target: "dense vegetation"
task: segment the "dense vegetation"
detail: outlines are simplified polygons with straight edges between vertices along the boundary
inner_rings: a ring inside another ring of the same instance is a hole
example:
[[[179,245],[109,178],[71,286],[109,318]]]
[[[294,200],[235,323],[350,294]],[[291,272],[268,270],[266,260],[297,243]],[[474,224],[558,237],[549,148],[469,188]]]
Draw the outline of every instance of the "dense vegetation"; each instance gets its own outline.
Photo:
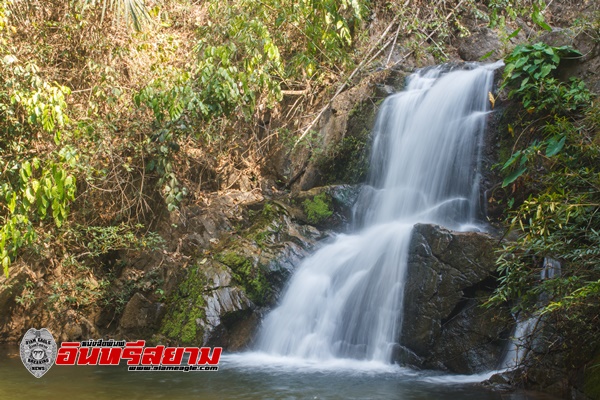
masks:
[[[118,250],[161,247],[161,240],[152,233],[167,213],[177,211],[182,201],[195,202],[202,198],[202,192],[238,188],[249,190],[265,185],[264,165],[275,149],[297,143],[313,126],[303,117],[332,97],[333,91],[347,87],[359,72],[383,65],[376,57],[392,44],[402,44],[407,56],[423,52],[423,42],[434,41],[429,51],[444,60],[439,41],[466,33],[460,17],[488,18],[472,0],[416,9],[394,2],[331,0],[291,2],[282,0],[221,2],[212,0],[198,4],[184,0],[171,0],[157,3],[134,0],[113,1],[3,0],[0,4],[0,127],[0,220],[0,258],[5,276],[10,276],[11,264],[25,256],[65,266],[65,297],[77,297],[72,278],[97,264],[99,257]],[[101,296],[98,286],[84,278],[86,289]],[[312,148],[320,146],[319,140],[301,143]],[[495,11],[493,24],[502,16]],[[102,276],[100,289],[108,284]]]
[[[521,320],[537,316],[541,317],[536,327],[536,342],[528,343],[531,357],[525,363],[576,371],[588,363],[599,350],[600,322],[600,194],[598,158],[600,154],[600,108],[595,97],[579,79],[561,81],[556,74],[562,61],[583,56],[570,47],[552,47],[542,43],[517,47],[507,58],[503,84],[509,91],[508,96],[518,101],[515,123],[508,125],[508,133],[511,137],[512,154],[501,167],[506,175],[503,185],[510,210],[507,222],[518,234],[518,240],[505,245],[499,260],[500,285],[490,302],[511,301]],[[549,259],[560,261],[561,270],[553,276],[545,272]],[[591,365],[587,367],[597,375],[598,365]],[[600,40],[597,20],[594,40]]]
[[[169,214],[202,200],[206,192],[258,189],[274,185],[283,190],[289,184],[268,170],[268,162],[278,150],[285,154],[302,149],[315,154],[327,154],[313,127],[330,100],[371,72],[399,65],[410,57],[418,66],[426,56],[440,63],[452,58],[449,43],[480,26],[498,28],[507,62],[503,88],[518,105],[505,137],[509,149],[499,167],[505,176],[501,197],[510,213],[506,222],[518,233],[518,241],[507,245],[499,259],[501,283],[491,303],[510,301],[517,312],[540,315],[557,328],[548,338],[547,354],[569,348],[563,363],[567,369],[585,364],[598,352],[600,333],[600,187],[598,159],[600,155],[600,105],[580,80],[562,81],[557,73],[566,59],[581,57],[573,48],[533,44],[513,48],[512,41],[523,28],[516,28],[515,19],[524,18],[533,30],[550,28],[543,16],[548,7],[543,0],[416,0],[412,1],[356,0],[209,0],[201,2],[186,0],[143,1],[139,0],[0,0],[0,260],[5,277],[15,276],[24,266],[35,266],[54,273],[54,281],[41,287],[28,280],[19,289],[17,299],[22,311],[39,307],[58,313],[101,305],[119,313],[139,283],[134,278],[122,287],[111,287],[119,272],[110,258],[115,251],[158,250],[173,254],[177,245],[166,241],[159,234],[170,226]],[[326,197],[304,203],[309,219],[316,224],[331,213]],[[545,256],[562,261],[561,277],[540,281],[539,276]],[[600,40],[598,15],[592,14],[577,21],[576,29]],[[164,297],[160,282],[153,278],[149,291]],[[239,267],[239,280],[244,278],[246,269]]]

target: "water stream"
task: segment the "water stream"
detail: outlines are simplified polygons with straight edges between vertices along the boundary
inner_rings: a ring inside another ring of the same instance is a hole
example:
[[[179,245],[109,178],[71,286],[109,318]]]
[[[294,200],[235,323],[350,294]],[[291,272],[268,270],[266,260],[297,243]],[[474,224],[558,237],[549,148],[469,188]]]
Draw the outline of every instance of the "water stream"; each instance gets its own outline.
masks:
[[[528,354],[529,350],[532,346],[537,331],[541,330],[541,326],[543,325],[541,316],[539,312],[526,316],[519,315],[508,347],[500,367],[504,369],[514,369],[520,366]],[[560,276],[562,267],[560,261],[549,257],[545,257],[542,264],[540,275],[540,280],[553,279]],[[548,302],[548,295],[545,293],[540,293],[538,300],[540,307]]]
[[[223,356],[218,372],[128,372],[126,366],[54,366],[40,379],[34,377],[23,367],[16,346],[0,347],[0,400],[29,400],[33,399],[56,400],[72,399],[83,400],[107,400],[126,399],[131,400],[182,399],[217,400],[237,399],[258,400],[274,399],[347,400],[379,399],[392,400],[553,400],[548,396],[528,392],[500,393],[466,383],[458,384],[456,380],[430,374],[418,374],[414,371],[389,366],[385,369],[356,364],[353,369],[332,369],[333,365],[317,368],[302,368],[295,365],[288,367],[270,363],[268,359],[255,358],[252,364],[247,357]]]
[[[446,65],[420,71],[409,77],[405,91],[388,97],[382,105],[374,129],[369,182],[360,193],[355,209],[356,234],[338,236],[333,243],[324,247],[303,262],[292,278],[279,306],[266,317],[258,337],[258,350],[270,355],[325,362],[333,359],[364,360],[387,364],[391,362],[392,349],[400,340],[399,333],[402,322],[403,295],[409,243],[413,226],[417,223],[434,223],[458,230],[474,228],[480,213],[478,169],[482,139],[489,107],[488,94],[492,87],[494,70],[499,64],[450,70]]]

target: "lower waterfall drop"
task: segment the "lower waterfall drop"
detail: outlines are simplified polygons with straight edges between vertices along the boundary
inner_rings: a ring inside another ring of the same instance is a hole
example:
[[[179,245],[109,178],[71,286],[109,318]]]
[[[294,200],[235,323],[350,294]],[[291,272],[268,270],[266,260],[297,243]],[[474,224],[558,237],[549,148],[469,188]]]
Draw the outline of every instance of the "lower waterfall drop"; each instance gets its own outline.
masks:
[[[434,223],[458,230],[467,230],[475,226],[481,210],[479,202],[479,157],[489,106],[488,94],[492,88],[494,71],[500,64],[483,66],[472,65],[459,69],[443,66],[425,69],[409,76],[405,90],[386,99],[380,109],[374,129],[369,182],[363,188],[355,206],[356,234],[340,236],[303,261],[292,277],[278,307],[266,316],[257,338],[257,350],[272,355],[314,360],[328,360],[342,358],[390,363],[394,346],[400,342],[399,334],[402,322],[403,297],[408,250],[412,229],[416,223]]]

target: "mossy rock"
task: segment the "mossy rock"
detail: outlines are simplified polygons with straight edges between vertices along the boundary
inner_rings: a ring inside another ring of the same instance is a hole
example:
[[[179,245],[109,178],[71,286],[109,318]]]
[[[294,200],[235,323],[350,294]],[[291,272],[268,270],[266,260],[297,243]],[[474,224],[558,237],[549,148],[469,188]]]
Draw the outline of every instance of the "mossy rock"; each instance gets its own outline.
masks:
[[[257,305],[263,305],[268,301],[270,290],[270,286],[265,275],[265,272],[249,258],[234,250],[228,250],[216,255],[215,259],[222,263],[231,269],[234,280],[244,288],[249,298]]]
[[[166,338],[181,344],[191,344],[202,343],[204,333],[202,327],[196,321],[205,317],[204,313],[205,303],[203,296],[203,291],[206,284],[204,275],[199,270],[200,266],[194,266],[188,273],[184,281],[180,284],[178,288],[170,297],[167,303],[168,311],[162,321],[160,331]]]
[[[339,142],[327,156],[323,156],[319,163],[319,168],[323,176],[323,182],[327,184],[340,183],[348,183],[352,184],[362,182],[366,179],[369,166],[370,132],[365,128],[363,132],[356,136],[346,136]]]
[[[302,203],[307,217],[308,222],[314,224],[318,224],[324,221],[333,215],[332,203],[331,198],[327,193],[323,192],[310,199],[307,199]]]

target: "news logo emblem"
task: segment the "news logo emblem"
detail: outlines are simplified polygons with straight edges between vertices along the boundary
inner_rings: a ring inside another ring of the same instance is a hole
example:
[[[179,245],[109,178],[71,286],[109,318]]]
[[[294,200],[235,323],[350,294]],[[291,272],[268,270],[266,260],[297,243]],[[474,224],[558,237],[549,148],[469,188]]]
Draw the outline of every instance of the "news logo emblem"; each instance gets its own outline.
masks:
[[[145,339],[132,342],[109,340],[89,340],[78,342],[64,342],[58,347],[51,333],[45,327],[40,330],[31,328],[24,336],[20,344],[20,354],[23,364],[31,374],[38,378],[42,377],[54,364],[61,365],[85,365],[118,366],[125,359],[129,371],[219,371],[218,363],[222,352],[222,347],[175,347],[160,345],[146,347]],[[183,356],[188,353],[187,359]]]
[[[20,356],[24,365],[29,372],[37,378],[42,377],[54,364],[57,353],[57,345],[51,333],[45,328],[38,330],[31,327],[25,334],[20,344]]]

